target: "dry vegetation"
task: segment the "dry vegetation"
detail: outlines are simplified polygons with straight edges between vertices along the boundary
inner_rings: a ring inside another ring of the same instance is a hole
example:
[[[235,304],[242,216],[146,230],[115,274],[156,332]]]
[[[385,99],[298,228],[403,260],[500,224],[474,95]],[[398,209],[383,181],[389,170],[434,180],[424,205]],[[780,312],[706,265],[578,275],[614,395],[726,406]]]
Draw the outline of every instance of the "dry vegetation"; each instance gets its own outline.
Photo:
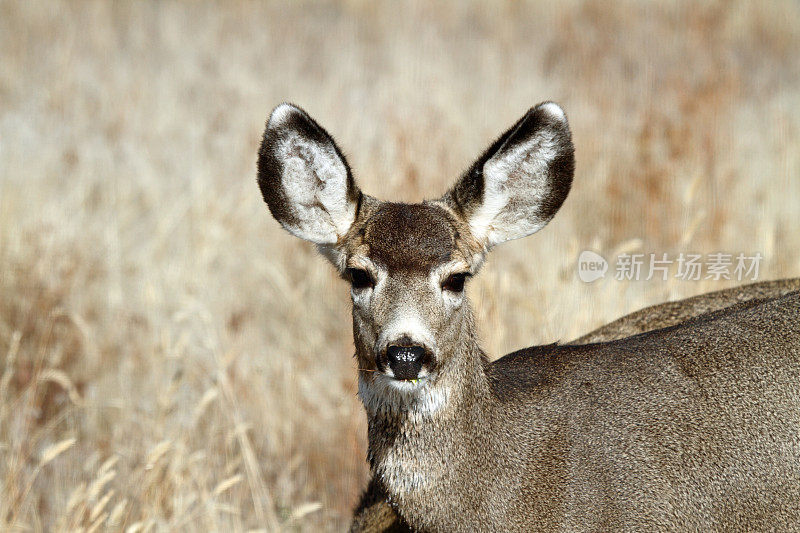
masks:
[[[538,100],[555,99],[567,109],[574,132],[579,165],[572,195],[550,227],[535,237],[499,248],[471,288],[486,348],[496,356],[518,347],[570,338],[643,305],[727,286],[721,282],[598,282],[589,286],[577,280],[574,264],[580,250],[591,248],[611,257],[620,250],[762,252],[762,280],[800,274],[800,9],[795,2],[682,4],[579,2],[552,7],[552,2],[399,4],[352,1],[336,4],[2,2],[0,6],[0,530],[342,530],[366,477],[364,416],[355,394],[348,291],[311,247],[285,234],[266,212],[255,183],[255,153],[266,115],[282,99],[302,104],[340,140],[366,190],[380,197],[413,200],[440,193],[488,141]]]

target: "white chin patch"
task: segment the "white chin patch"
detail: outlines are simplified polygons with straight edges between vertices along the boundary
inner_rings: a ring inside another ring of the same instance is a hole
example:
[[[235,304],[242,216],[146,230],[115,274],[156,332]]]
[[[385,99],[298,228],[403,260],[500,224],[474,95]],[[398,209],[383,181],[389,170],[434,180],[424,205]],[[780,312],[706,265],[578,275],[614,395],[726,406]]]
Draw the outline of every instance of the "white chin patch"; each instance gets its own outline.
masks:
[[[413,416],[426,417],[438,412],[447,404],[449,396],[449,389],[443,385],[435,386],[430,376],[423,376],[416,380],[400,381],[381,373],[377,372],[370,377],[360,376],[358,394],[362,401],[368,414],[372,415],[381,413],[389,415],[400,412],[405,412]]]

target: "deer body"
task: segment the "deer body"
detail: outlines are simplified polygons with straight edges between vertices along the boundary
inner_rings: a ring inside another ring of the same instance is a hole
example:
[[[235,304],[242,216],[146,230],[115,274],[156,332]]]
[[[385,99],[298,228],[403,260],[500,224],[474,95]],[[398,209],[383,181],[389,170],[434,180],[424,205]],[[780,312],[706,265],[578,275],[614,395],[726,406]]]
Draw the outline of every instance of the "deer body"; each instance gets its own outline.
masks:
[[[569,343],[573,345],[611,341],[659,329],[678,325],[688,320],[711,312],[720,311],[735,305],[758,299],[774,299],[800,290],[800,278],[761,282],[699,295],[681,300],[668,302],[648,307],[632,313],[603,326]],[[351,529],[352,533],[405,532],[410,531],[410,527],[395,511],[390,505],[385,489],[378,478],[373,478],[354,517]]]
[[[757,299],[773,299],[800,290],[800,278],[759,282],[698,295],[675,301],[670,301],[650,306],[628,314],[576,339],[568,344],[585,344],[619,339],[657,329],[678,325],[690,319],[709,313],[726,309],[734,305]]]
[[[443,198],[418,204],[385,203],[360,192],[335,141],[301,109],[285,104],[276,108],[269,120],[259,156],[259,186],[272,213],[289,232],[316,243],[352,286],[354,344],[359,368],[359,394],[368,416],[369,459],[374,477],[399,513],[413,529],[432,531],[626,530],[767,529],[790,530],[800,522],[800,294],[744,303],[667,328],[608,343],[527,348],[490,363],[478,345],[472,312],[463,290],[465,280],[476,273],[490,247],[539,231],[560,207],[569,192],[574,166],[567,118],[558,106],[549,102],[533,108],[489,148]]]
[[[695,320],[683,326],[605,344],[532,348],[513,353],[472,372],[467,395],[452,400],[422,421],[415,412],[385,415],[368,413],[370,454],[374,472],[408,523],[421,530],[531,530],[615,530],[668,531],[702,529],[733,530],[796,529],[800,512],[800,296],[795,294],[772,301],[756,303]],[[777,345],[768,329],[777,326],[786,334]],[[709,340],[714,339],[714,353],[709,355]]]

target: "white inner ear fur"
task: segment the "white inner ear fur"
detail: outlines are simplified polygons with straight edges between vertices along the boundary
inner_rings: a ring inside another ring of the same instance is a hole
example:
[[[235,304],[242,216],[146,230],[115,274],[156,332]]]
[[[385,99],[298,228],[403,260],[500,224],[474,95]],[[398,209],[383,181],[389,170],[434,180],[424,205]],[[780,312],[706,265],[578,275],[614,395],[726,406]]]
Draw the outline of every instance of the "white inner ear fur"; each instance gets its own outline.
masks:
[[[473,235],[490,247],[503,242],[532,234],[542,228],[549,221],[538,215],[540,205],[551,189],[549,167],[560,151],[556,132],[546,126],[528,139],[511,149],[502,146],[497,154],[486,162],[483,169],[484,181],[483,204],[478,208],[469,221]],[[564,112],[555,104],[550,103],[543,106],[546,112],[556,118],[565,119]]]
[[[557,104],[553,102],[548,102],[538,106],[538,109],[546,112],[547,114],[561,122],[566,122],[566,116],[562,108]]]
[[[347,171],[345,165],[332,146],[319,144],[302,136],[298,133],[292,131],[276,147],[276,156],[282,163],[281,184],[295,222],[286,228],[297,236],[319,244],[333,244],[348,231],[355,218],[355,204],[348,199]],[[282,105],[275,113],[282,113]],[[274,121],[281,122],[283,115]]]
[[[268,128],[273,128],[281,125],[287,121],[294,113],[303,113],[296,107],[286,103],[283,103],[274,109],[270,116],[268,123]]]

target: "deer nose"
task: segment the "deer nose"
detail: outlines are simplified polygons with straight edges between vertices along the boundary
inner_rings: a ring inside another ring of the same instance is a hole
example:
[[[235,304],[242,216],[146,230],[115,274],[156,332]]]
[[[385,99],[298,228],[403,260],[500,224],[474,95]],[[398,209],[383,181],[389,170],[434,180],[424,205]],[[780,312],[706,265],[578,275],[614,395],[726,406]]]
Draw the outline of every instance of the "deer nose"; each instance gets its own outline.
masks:
[[[423,360],[425,353],[425,348],[417,345],[408,346],[394,345],[389,345],[386,352],[389,365],[396,379],[405,380],[411,380],[416,379],[421,369]]]

